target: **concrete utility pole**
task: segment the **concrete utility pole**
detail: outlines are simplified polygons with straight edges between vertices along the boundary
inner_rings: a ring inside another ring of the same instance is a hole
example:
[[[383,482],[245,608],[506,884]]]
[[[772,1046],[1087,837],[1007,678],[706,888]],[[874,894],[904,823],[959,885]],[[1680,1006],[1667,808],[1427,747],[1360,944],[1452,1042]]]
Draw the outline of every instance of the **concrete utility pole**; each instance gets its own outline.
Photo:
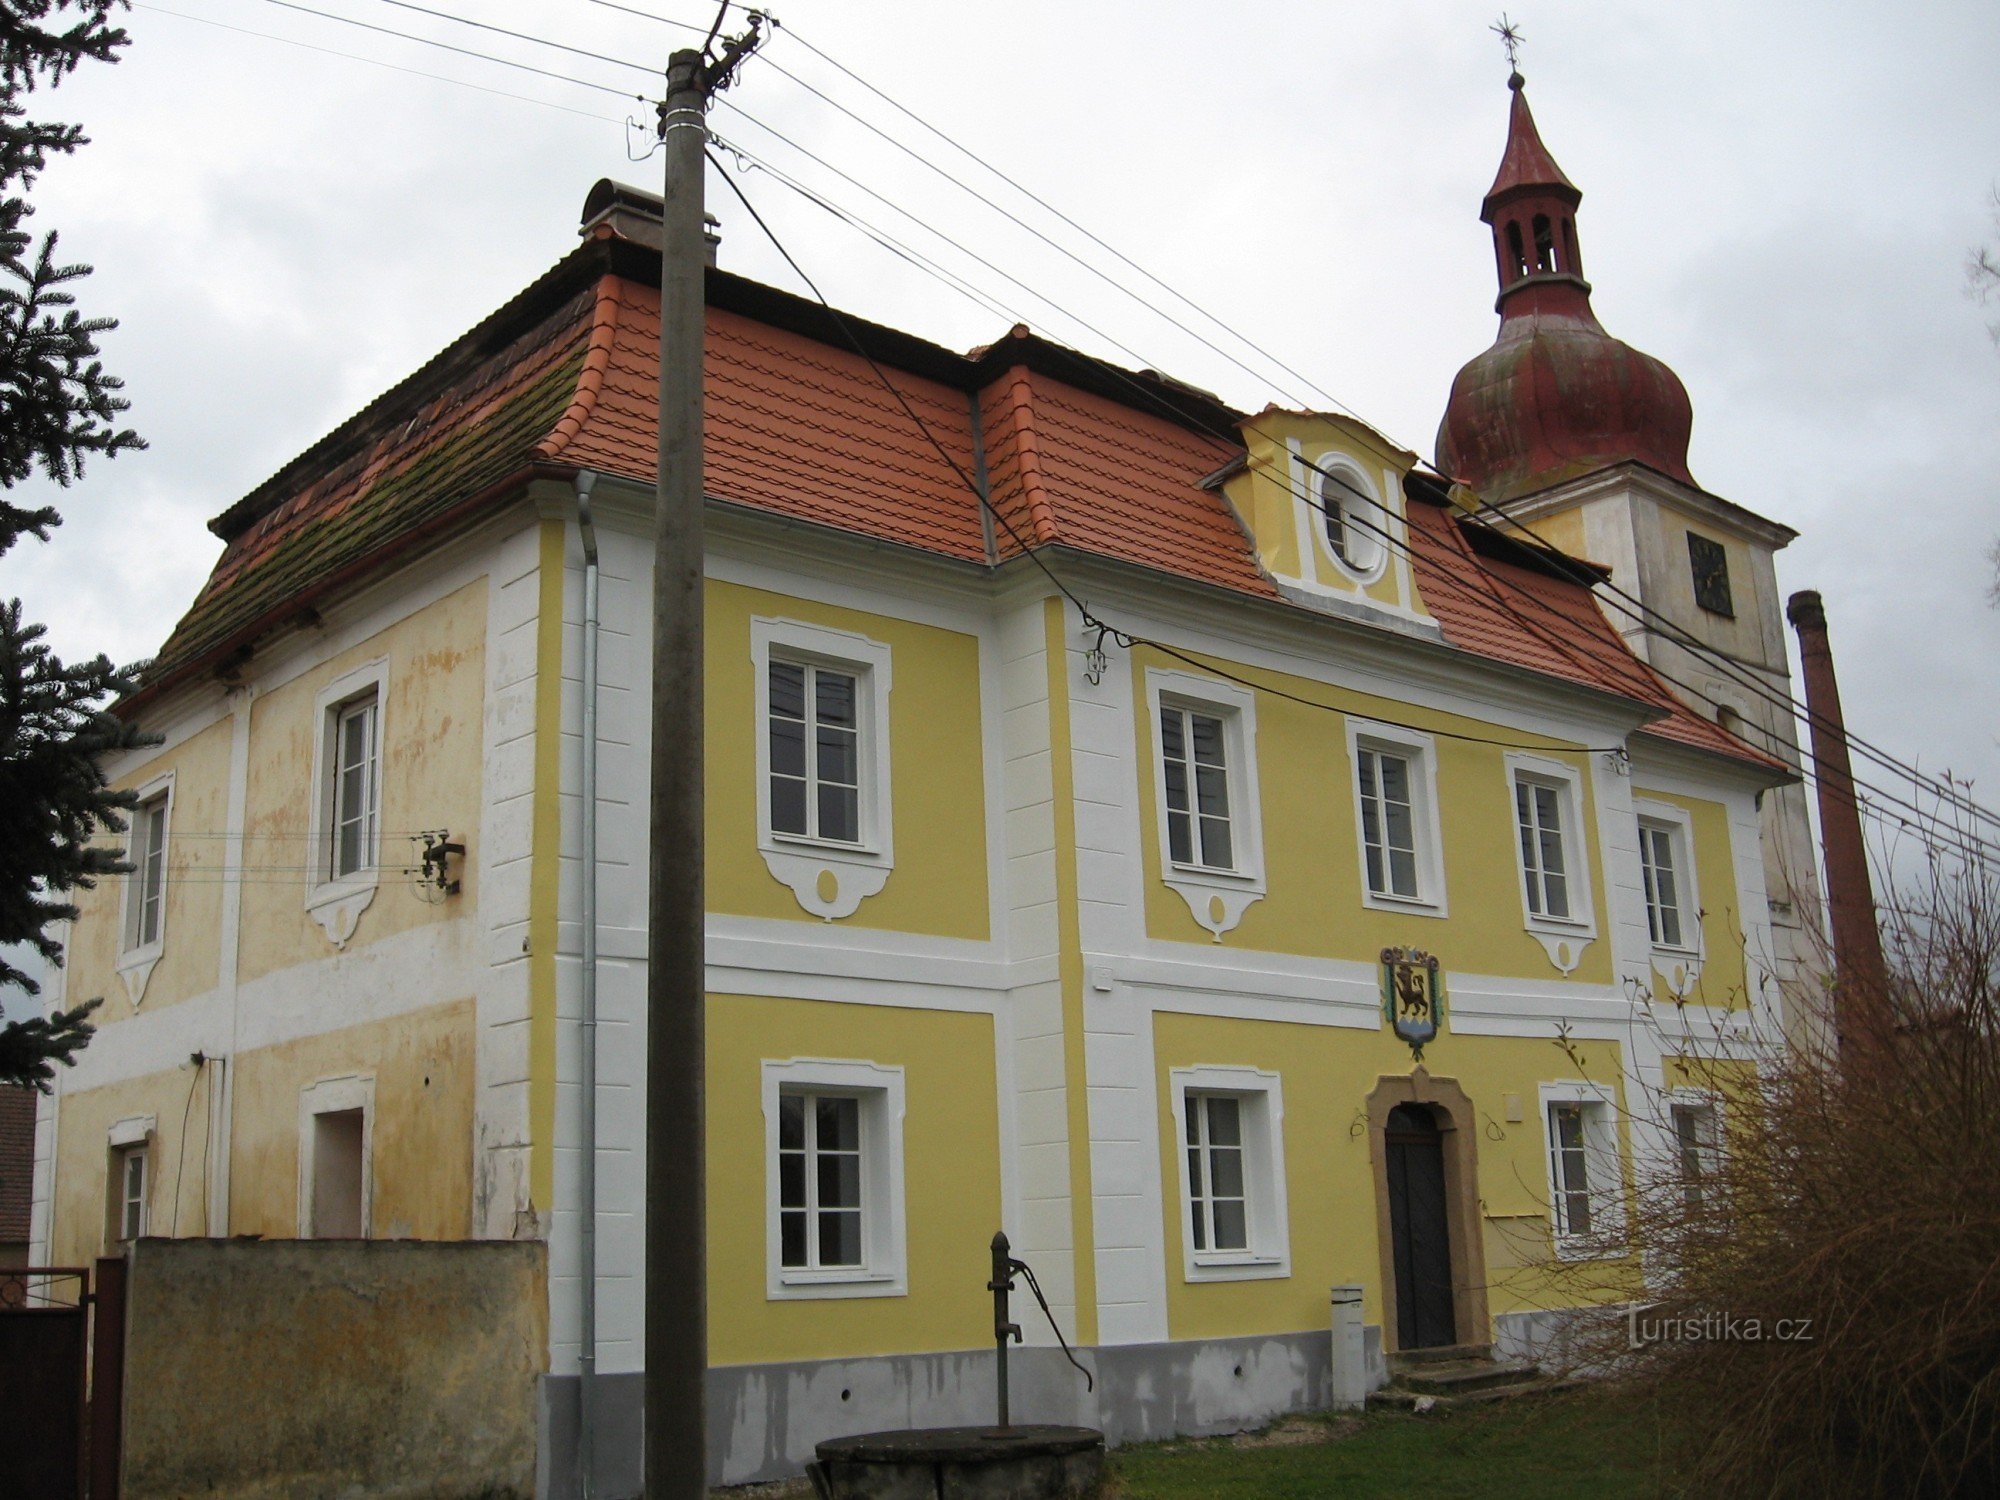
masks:
[[[658,477],[655,523],[646,1145],[644,1483],[647,1500],[702,1500],[706,1495],[705,986],[703,626],[703,366],[705,306],[704,170],[707,104],[757,44],[760,16],[753,12],[747,33],[726,42],[718,60],[690,48],[671,55],[659,118],[665,161],[661,287]]]
[[[1843,1057],[1851,1060],[1857,1046],[1885,1044],[1889,1034],[1886,970],[1838,689],[1821,595],[1810,590],[1793,593],[1786,612],[1798,636],[1811,734],[1811,756],[1815,772],[1834,960],[1833,993],[1836,1035]]]

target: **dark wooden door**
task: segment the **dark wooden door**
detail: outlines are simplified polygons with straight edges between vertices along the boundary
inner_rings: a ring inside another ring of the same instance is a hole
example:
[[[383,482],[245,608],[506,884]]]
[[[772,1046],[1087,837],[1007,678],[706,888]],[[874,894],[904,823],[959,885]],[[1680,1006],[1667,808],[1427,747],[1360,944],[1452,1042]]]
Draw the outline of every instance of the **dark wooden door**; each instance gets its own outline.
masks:
[[[1445,1189],[1442,1134],[1428,1108],[1403,1104],[1391,1111],[1386,1128],[1386,1161],[1397,1310],[1398,1348],[1408,1350],[1449,1345],[1457,1342],[1453,1302],[1450,1235]]]

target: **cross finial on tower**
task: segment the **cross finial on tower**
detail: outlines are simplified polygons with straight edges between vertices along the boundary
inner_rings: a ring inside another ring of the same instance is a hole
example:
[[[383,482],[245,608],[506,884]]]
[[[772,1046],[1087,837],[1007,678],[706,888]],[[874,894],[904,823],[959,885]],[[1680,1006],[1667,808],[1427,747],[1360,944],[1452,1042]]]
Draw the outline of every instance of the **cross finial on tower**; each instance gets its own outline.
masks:
[[[1518,70],[1518,49],[1525,40],[1524,31],[1503,12],[1497,22],[1488,29],[1500,37],[1508,59],[1510,70],[1509,87],[1518,88],[1522,80]]]

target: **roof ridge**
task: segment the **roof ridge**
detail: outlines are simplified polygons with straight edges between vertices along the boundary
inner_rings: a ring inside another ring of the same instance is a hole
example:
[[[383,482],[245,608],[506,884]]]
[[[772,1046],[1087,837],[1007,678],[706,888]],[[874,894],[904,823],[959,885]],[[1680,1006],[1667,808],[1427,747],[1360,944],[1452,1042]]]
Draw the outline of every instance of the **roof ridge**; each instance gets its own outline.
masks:
[[[1010,368],[1011,421],[1019,477],[1031,520],[1034,539],[1041,544],[1053,544],[1058,538],[1058,526],[1042,472],[1033,420],[1033,396],[1032,373],[1024,364]]]
[[[595,409],[611,359],[623,303],[620,293],[623,279],[609,271],[599,278],[591,328],[572,401],[550,430],[531,450],[535,458],[549,460],[556,458],[575,440]]]

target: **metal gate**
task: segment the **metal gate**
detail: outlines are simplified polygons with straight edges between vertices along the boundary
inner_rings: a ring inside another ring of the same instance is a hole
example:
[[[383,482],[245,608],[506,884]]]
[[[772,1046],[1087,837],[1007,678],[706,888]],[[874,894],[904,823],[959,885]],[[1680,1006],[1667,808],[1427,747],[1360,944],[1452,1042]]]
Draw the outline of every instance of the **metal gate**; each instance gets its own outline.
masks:
[[[95,1289],[89,1269],[34,1266],[0,1272],[0,1413],[0,1475],[6,1475],[9,1500],[117,1500],[122,1393],[125,1264],[122,1260],[99,1260]]]

